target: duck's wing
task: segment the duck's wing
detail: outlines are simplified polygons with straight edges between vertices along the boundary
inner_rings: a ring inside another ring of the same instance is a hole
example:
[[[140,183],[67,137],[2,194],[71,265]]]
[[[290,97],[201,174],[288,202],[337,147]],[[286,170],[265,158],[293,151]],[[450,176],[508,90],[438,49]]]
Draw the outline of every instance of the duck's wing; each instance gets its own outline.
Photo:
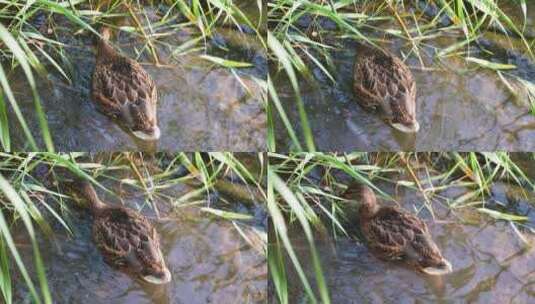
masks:
[[[416,85],[410,70],[399,58],[385,51],[376,50],[375,53],[365,52],[362,57],[357,57],[354,69],[354,90],[359,96],[360,101],[364,106],[375,107],[379,106],[390,116],[395,109],[404,108],[396,102],[404,100],[408,95],[410,99],[415,99],[416,95]]]
[[[155,233],[157,235],[155,230],[145,217],[134,211],[126,208],[115,208],[104,211],[105,213],[97,217],[93,225],[93,237],[95,242],[107,261],[111,262],[116,266],[127,266],[134,269],[137,269],[142,266],[143,261],[139,259],[139,252],[140,248],[144,248],[147,241],[154,238]]]
[[[153,80],[147,72],[135,61],[122,56],[117,56],[116,59],[97,64],[93,76],[93,96],[96,101],[109,112],[120,114],[129,104],[156,103],[157,99],[156,87]]]
[[[392,64],[390,68],[391,72],[389,81],[391,82],[388,93],[391,98],[388,98],[393,114],[398,115],[398,121],[403,121],[408,118],[415,117],[416,107],[416,83],[410,69],[397,57],[391,56]]]
[[[157,99],[156,92],[156,87],[154,81],[144,68],[137,62],[129,58],[121,57],[121,59],[113,63],[112,70],[120,81],[125,85],[124,91],[129,102],[138,104],[143,102],[150,103],[155,103]]]
[[[397,214],[388,209],[383,207],[376,216],[362,225],[362,232],[366,239],[370,248],[377,254],[382,257],[388,259],[397,259],[403,257],[403,250],[406,246],[407,240],[399,226],[400,222]]]
[[[113,64],[109,63],[96,64],[97,65],[93,74],[92,83],[92,96],[94,100],[104,112],[113,115],[117,115],[121,114],[121,109],[128,100],[125,92],[126,84],[126,80],[122,77],[114,73],[111,68]]]
[[[164,263],[163,256],[160,247],[160,241],[158,233],[152,224],[142,215],[130,209],[122,209],[129,214],[128,233],[129,238],[135,252],[136,262],[141,264],[143,268],[150,268],[154,265],[163,265]]]
[[[441,253],[431,236],[425,223],[416,216],[405,211],[394,207],[388,207],[382,209],[375,220],[380,223],[385,230],[390,232],[384,243],[388,245],[390,244],[397,246],[396,255],[418,261],[423,266],[433,265],[440,262],[443,259]]]
[[[133,248],[128,239],[127,233],[123,226],[109,219],[111,216],[107,216],[96,217],[93,224],[93,240],[107,261],[112,263],[117,266],[125,266],[126,262],[126,258]]]
[[[425,234],[427,229],[424,223],[416,217],[397,208],[393,207],[383,207],[378,213],[365,227],[363,232],[366,237],[370,247],[376,252],[389,259],[397,259],[405,257],[412,249],[411,245],[415,238],[419,235]]]
[[[371,55],[372,56],[361,57],[357,57],[354,68],[354,90],[357,95],[358,101],[364,106],[369,108],[382,107],[384,100],[384,98],[388,91],[385,69],[374,60],[375,56]]]

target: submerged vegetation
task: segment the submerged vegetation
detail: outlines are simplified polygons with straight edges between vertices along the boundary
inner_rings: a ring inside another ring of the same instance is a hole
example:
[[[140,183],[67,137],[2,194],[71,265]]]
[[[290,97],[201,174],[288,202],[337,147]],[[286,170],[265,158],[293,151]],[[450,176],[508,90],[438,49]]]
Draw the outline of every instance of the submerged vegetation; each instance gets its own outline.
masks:
[[[82,153],[21,153],[17,154],[0,154],[0,271],[1,275],[0,286],[4,303],[13,303],[18,301],[14,296],[14,276],[20,273],[33,303],[53,303],[47,282],[47,266],[40,253],[38,239],[45,236],[47,240],[53,240],[58,229],[64,229],[72,238],[76,238],[71,228],[70,210],[77,207],[62,188],[61,180],[74,175],[90,181],[110,195],[121,197],[106,186],[112,183],[124,185],[144,195],[146,208],[152,209],[158,217],[183,208],[193,206],[208,216],[219,217],[230,222],[241,237],[261,254],[266,256],[267,238],[261,230],[253,229],[258,236],[257,240],[252,239],[250,234],[244,234],[244,225],[265,225],[265,220],[258,210],[263,209],[263,203],[266,199],[265,184],[266,161],[263,154],[199,153],[160,153],[153,155],[138,153],[104,153],[93,155]],[[13,229],[23,225],[33,248],[33,265],[24,264],[14,238]],[[180,185],[186,186],[185,191],[179,191],[180,195],[170,194],[168,190]],[[34,269],[37,277],[29,276],[29,269]]]
[[[535,34],[528,24],[528,1],[500,2],[495,0],[439,1],[339,1],[335,0],[305,1],[275,0],[268,3],[268,29],[267,42],[271,64],[268,91],[270,99],[268,141],[270,151],[276,151],[281,137],[289,138],[289,150],[314,151],[316,147],[313,131],[302,96],[303,81],[310,81],[314,78],[321,78],[335,85],[337,80],[333,74],[335,62],[331,53],[348,47],[345,41],[366,42],[377,46],[392,40],[400,40],[403,44],[403,57],[416,57],[421,70],[432,70],[447,58],[459,56],[465,60],[466,69],[458,72],[463,73],[470,69],[481,68],[495,71],[500,79],[513,95],[517,97],[519,88],[527,92],[528,100],[521,101],[533,109],[533,80],[515,71],[518,67],[502,58],[497,59],[492,56],[511,48],[535,63]],[[277,78],[288,79],[293,95],[294,103],[288,105],[281,102],[281,93],[273,82]],[[437,39],[453,36],[460,37],[446,46],[438,47],[430,42]],[[288,113],[294,106],[298,121],[291,121]],[[424,60],[424,56],[431,56],[434,62],[431,66]],[[503,36],[498,39],[492,39],[492,35]],[[279,122],[284,126],[274,130]],[[275,134],[277,130],[287,134]]]
[[[522,234],[535,232],[534,219],[518,213],[505,201],[493,205],[493,184],[499,182],[520,186],[524,196],[535,189],[535,181],[526,172],[525,163],[533,161],[533,155],[518,153],[452,153],[361,153],[335,154],[317,153],[269,154],[268,183],[268,209],[272,219],[272,224],[269,229],[269,254],[268,261],[271,284],[275,290],[271,292],[276,303],[291,303],[290,292],[300,286],[307,301],[311,303],[330,303],[331,295],[324,276],[325,271],[315,244],[327,234],[332,234],[334,239],[349,236],[344,199],[340,198],[349,183],[356,181],[369,186],[385,198],[392,199],[384,190],[385,184],[400,191],[408,190],[416,193],[420,201],[415,203],[412,212],[418,215],[425,213],[435,220],[436,209],[446,209],[454,215],[468,209],[479,212],[482,216],[508,222],[522,244],[529,246]],[[296,252],[292,239],[291,231],[298,231],[297,235],[304,236],[308,244],[310,266],[303,263],[302,258]],[[455,196],[444,194],[451,189],[464,189]],[[289,279],[290,272],[300,279],[300,283]],[[535,208],[535,201],[529,201],[530,209]],[[314,271],[304,271],[310,268]]]
[[[199,58],[227,68],[237,77],[236,69],[251,66],[252,63],[234,60],[228,48],[223,47],[215,54],[210,54],[209,42],[221,27],[230,27],[254,36],[260,44],[264,44],[265,28],[265,9],[261,1],[256,1],[252,7],[247,1],[194,0],[190,1],[149,1],[149,6],[143,6],[139,1],[123,0],[109,1],[35,1],[28,3],[17,1],[3,1],[0,5],[0,48],[2,63],[0,70],[0,143],[4,152],[13,150],[11,136],[15,129],[23,132],[27,142],[26,148],[33,150],[43,149],[42,145],[49,151],[54,151],[54,145],[48,125],[46,112],[41,103],[36,82],[46,81],[48,73],[57,73],[67,84],[72,84],[72,67],[77,64],[65,55],[70,43],[65,41],[65,30],[76,37],[97,36],[99,26],[107,25],[137,37],[144,42],[143,48],[137,51],[139,55],[146,52],[154,64],[160,66],[172,64],[172,62],[162,62],[156,50],[156,45],[168,49],[174,61],[187,54],[198,54]],[[35,116],[39,123],[40,134],[32,134],[28,119],[21,110],[21,100],[17,100],[15,90],[9,80],[11,71],[22,68],[27,81],[27,85],[33,93]],[[181,31],[188,31],[193,37],[180,45],[171,45],[164,39],[170,36],[179,35]],[[10,111],[14,113],[16,121],[8,121]],[[246,3],[248,11],[243,11]]]

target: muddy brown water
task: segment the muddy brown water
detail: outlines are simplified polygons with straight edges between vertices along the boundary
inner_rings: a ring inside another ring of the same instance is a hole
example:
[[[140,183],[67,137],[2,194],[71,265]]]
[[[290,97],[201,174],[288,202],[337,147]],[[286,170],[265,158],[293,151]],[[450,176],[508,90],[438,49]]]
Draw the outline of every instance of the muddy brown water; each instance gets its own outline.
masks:
[[[417,118],[422,129],[416,134],[405,134],[388,126],[377,113],[364,111],[353,94],[352,84],[354,57],[359,55],[359,47],[354,40],[332,39],[339,33],[327,31],[323,34],[337,48],[330,52],[334,66],[330,71],[336,82],[334,83],[309,60],[308,65],[312,72],[315,81],[300,81],[301,92],[317,149],[325,151],[369,151],[384,150],[389,151],[410,150],[423,151],[466,150],[491,151],[495,150],[526,151],[535,149],[535,116],[529,113],[529,104],[526,91],[517,89],[518,96],[514,97],[495,72],[487,69],[479,69],[473,65],[467,65],[462,58],[454,56],[438,60],[434,58],[436,52],[464,40],[462,33],[445,32],[420,44],[421,53],[426,69],[422,69],[418,57],[410,53],[406,62],[413,72],[417,86]],[[535,62],[527,56],[524,46],[516,39],[489,32],[484,35],[480,42],[482,46],[495,53],[491,57],[475,47],[470,49],[470,56],[497,62],[516,65],[518,69],[509,72],[535,84]],[[300,133],[300,121],[292,88],[283,73],[274,75],[275,87],[290,119],[294,124],[294,128]],[[285,151],[292,149],[292,144],[282,123],[276,123],[278,150]],[[411,48],[404,41],[389,38],[383,46],[399,56],[402,50],[405,55]],[[399,30],[399,26],[394,23],[383,23],[379,27]],[[535,13],[530,11],[527,24],[532,24],[535,19]],[[518,84],[514,77],[505,76],[512,84]],[[364,33],[376,37],[377,33]],[[516,17],[520,18],[521,14],[517,12]],[[300,26],[307,26],[306,21]],[[324,27],[329,29],[329,23]],[[511,47],[510,40],[515,47]]]
[[[130,275],[114,269],[106,264],[91,239],[91,217],[85,209],[72,207],[68,221],[73,231],[72,237],[57,223],[53,225],[55,235],[53,240],[40,235],[38,239],[42,257],[46,268],[49,287],[54,303],[158,303],[162,304],[197,303],[263,303],[267,298],[267,268],[265,255],[257,248],[245,241],[231,221],[216,218],[200,212],[198,207],[193,206],[176,208],[173,212],[166,204],[156,201],[159,207],[160,219],[156,217],[154,210],[144,205],[146,198],[143,194],[128,187],[113,186],[109,189],[121,194],[117,198],[97,190],[109,204],[120,204],[120,200],[128,207],[139,209],[151,220],[160,235],[162,251],[173,280],[168,284],[159,286],[146,283]],[[247,237],[254,241],[256,235],[265,233],[265,212],[240,207],[236,212],[262,214],[253,221],[236,223]],[[29,269],[31,277],[36,278],[31,245],[23,228],[19,227],[13,234],[19,251],[25,264]],[[30,295],[20,275],[16,270],[13,274],[15,303],[32,303]],[[183,186],[176,186],[164,193],[173,197],[179,197],[187,188]]]
[[[71,79],[71,85],[50,65],[45,68],[50,72],[46,79],[37,79],[38,90],[56,149],[61,151],[176,150],[199,151],[259,151],[265,148],[265,126],[266,120],[264,95],[262,85],[266,78],[267,63],[264,49],[257,47],[260,43],[251,30],[242,33],[235,29],[224,27],[217,29],[213,39],[208,39],[206,54],[253,64],[254,67],[231,70],[214,64],[199,57],[204,51],[196,51],[184,54],[174,55],[175,50],[197,36],[193,28],[160,31],[173,32],[154,45],[162,66],[156,66],[152,57],[148,55],[146,42],[123,32],[113,40],[114,46],[126,55],[139,61],[153,78],[158,89],[158,119],[162,135],[158,142],[144,142],[135,138],[106,116],[98,112],[90,97],[91,77],[95,62],[94,38],[88,33],[74,35],[70,22],[58,17],[56,31],[60,41],[65,44],[64,55],[68,62],[55,58],[62,66]],[[17,100],[34,136],[42,144],[40,129],[35,115],[32,96],[21,70],[17,69],[10,76],[9,80]],[[15,150],[27,149],[25,136],[20,130],[14,114],[10,111],[11,136]],[[152,22],[158,22],[161,13],[147,6],[145,12]],[[245,8],[254,24],[254,7],[248,4]]]
[[[535,209],[533,205],[535,195],[531,193],[526,197],[518,187],[503,183],[496,183],[492,188],[492,197],[487,201],[489,209],[497,202],[515,207],[507,212],[527,216],[530,220],[517,226],[530,246],[525,245],[507,222],[495,220],[471,208],[455,209],[451,211],[440,204],[434,204],[435,221],[424,207],[418,215],[425,220],[434,239],[444,255],[453,264],[453,273],[439,277],[434,277],[419,273],[402,265],[381,261],[369,252],[366,246],[353,237],[339,237],[335,240],[332,236],[316,238],[316,244],[332,303],[527,303],[533,303],[535,299],[535,254],[533,247],[535,243]],[[310,282],[314,282],[314,275],[308,243],[300,230],[293,228],[289,233],[293,245]],[[384,186],[384,191],[390,195],[406,209],[413,212],[422,208],[422,197],[413,192]],[[290,303],[309,303],[301,287],[299,279],[288,260]],[[461,187],[453,187],[439,194],[452,200],[467,191]],[[355,234],[358,227],[347,225],[351,234]],[[275,292],[269,302],[277,303]],[[389,201],[382,201],[386,204],[394,203]]]

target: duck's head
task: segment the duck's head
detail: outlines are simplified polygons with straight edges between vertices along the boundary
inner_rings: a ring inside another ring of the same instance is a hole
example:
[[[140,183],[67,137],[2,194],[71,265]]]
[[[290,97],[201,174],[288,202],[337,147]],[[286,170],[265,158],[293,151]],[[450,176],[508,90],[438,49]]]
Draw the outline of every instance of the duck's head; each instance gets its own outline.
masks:
[[[452,272],[452,264],[447,260],[443,256],[440,250],[429,234],[423,234],[419,239],[418,244],[419,252],[412,257],[417,268],[421,271],[427,274],[432,275],[443,275]],[[411,257],[410,253],[408,257]]]
[[[150,269],[147,269],[147,270],[141,277],[143,280],[152,284],[165,284],[170,282],[171,280],[171,273],[164,264],[163,267],[157,267],[159,268],[154,267]]]
[[[407,133],[414,133],[419,132],[420,126],[416,118],[416,104],[415,87],[400,87],[401,92],[398,95],[395,102],[389,103],[391,107],[390,111],[385,111],[391,113],[390,125],[396,129],[402,132]]]
[[[149,98],[156,98],[155,87],[151,97],[138,95],[138,100],[135,102],[128,103],[123,106],[122,113],[123,120],[127,127],[127,128],[131,130],[133,135],[142,140],[148,141],[159,140],[161,133],[157,123],[157,114],[156,103]]]
[[[354,203],[358,207],[358,211],[360,216],[369,217],[373,216],[377,212],[379,208],[376,198],[375,194],[371,188],[363,184],[358,183],[354,183],[349,185],[346,191],[344,192],[343,197],[349,200]]]
[[[149,240],[142,242],[141,248],[142,252],[138,252],[138,260],[141,264],[141,268],[139,272],[139,276],[145,281],[154,284],[165,284],[171,282],[171,274],[165,263],[162,252],[159,247]]]
[[[441,259],[435,262],[432,266],[428,266],[421,268],[421,271],[427,274],[432,275],[444,275],[452,272],[452,265],[449,261],[444,258],[441,258]]]

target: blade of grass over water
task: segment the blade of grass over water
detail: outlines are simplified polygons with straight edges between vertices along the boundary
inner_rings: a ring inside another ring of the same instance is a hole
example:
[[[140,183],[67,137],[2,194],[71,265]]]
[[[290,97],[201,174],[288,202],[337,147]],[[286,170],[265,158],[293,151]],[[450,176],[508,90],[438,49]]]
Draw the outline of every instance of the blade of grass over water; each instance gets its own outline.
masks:
[[[286,273],[286,268],[284,262],[284,256],[282,252],[282,247],[276,245],[268,247],[268,264],[270,277],[275,286],[275,290],[277,294],[278,299],[281,304],[285,304],[289,303],[288,298],[288,279]],[[276,240],[270,240],[270,243],[275,244],[279,244],[280,242],[278,236]]]
[[[479,211],[487,214],[494,218],[503,220],[512,221],[524,221],[528,220],[528,217],[524,216],[519,216],[505,213],[485,208],[478,208],[477,210]]]
[[[283,108],[275,88],[272,82],[271,78],[268,78],[268,92],[270,97],[270,101],[269,105],[270,109],[270,113],[273,112],[272,107],[273,105],[278,112],[278,113],[294,145],[297,150],[303,150],[299,140],[293,127]],[[272,119],[270,119],[269,130],[270,134],[273,134],[270,143],[270,151],[275,151],[275,135],[276,133],[274,123],[276,122]]]
[[[297,256],[289,239],[287,233],[287,228],[285,222],[276,202],[274,201],[273,196],[268,198],[268,209],[270,213],[273,225],[275,227],[278,236],[281,240],[287,253],[290,257],[297,272],[309,299],[313,303],[318,303],[318,301],[312,290]],[[279,188],[285,193],[290,201],[294,202],[296,200],[283,188],[281,179],[272,180],[275,178],[268,167],[268,193],[274,193],[274,189]],[[312,250],[316,251],[312,245],[313,243],[307,221],[305,219],[303,223],[303,216],[301,212],[300,216],[301,218],[301,224],[306,225],[302,228],[307,230],[306,235]],[[283,299],[287,297],[287,295],[283,295]],[[276,183],[276,185],[270,183]]]
[[[10,304],[14,302],[12,298],[13,294],[12,290],[11,277],[9,268],[9,264],[8,253],[4,239],[3,234],[0,238],[0,272],[3,276],[0,276],[0,287],[2,294],[4,300],[6,304]]]
[[[32,224],[29,216],[24,206],[25,205],[14,189],[11,186],[7,180],[0,174],[0,189],[13,205],[24,223],[31,240],[34,251],[34,260],[37,271],[43,299],[44,303],[52,303],[52,301],[45,276],[45,271],[39,251]],[[35,287],[23,263],[15,246],[4,217],[2,213],[0,213],[0,230],[2,233],[3,237],[6,241],[12,255],[29,289],[33,299],[38,303],[42,303],[41,299],[38,295]]]
[[[3,151],[10,151],[11,149],[11,144],[9,130],[9,124],[8,120],[6,103],[5,103],[3,91],[0,91],[0,142],[2,146]]]
[[[228,60],[221,58],[208,55],[201,55],[200,57],[207,60],[227,68],[241,68],[250,67],[253,65],[252,64],[245,62],[240,62],[236,61]]]
[[[296,95],[296,102],[298,109],[302,131],[305,139],[305,143],[308,151],[315,151],[315,148],[312,133],[309,124],[304,105],[300,94],[298,80],[292,64],[288,54],[283,46],[272,33],[268,31],[267,38],[267,45],[274,55],[279,61],[284,68],[287,74],[293,89]]]
[[[31,148],[35,150],[37,149],[37,146],[35,140],[28,127],[26,121],[23,116],[16,101],[13,93],[11,89],[8,81],[6,75],[2,66],[0,66],[0,84],[2,85],[3,91],[9,102],[18,119],[23,131],[25,134]],[[8,47],[13,48],[17,44],[9,32],[0,24],[0,38]],[[7,116],[6,117],[6,121],[2,121],[2,125],[8,125]],[[10,150],[10,145],[6,147]],[[7,131],[2,131],[3,133]]]
[[[313,269],[314,269],[317,287],[320,294],[321,303],[330,303],[330,300],[319,258],[316,248],[315,242],[309,222],[314,222],[308,214],[312,214],[306,210],[310,211],[305,201],[300,197],[293,194],[287,186],[275,173],[268,171],[268,175],[271,173],[271,178],[269,179],[273,184],[274,188],[281,196],[290,207],[292,209],[292,213],[296,216],[302,228],[309,243],[310,249],[312,256]]]
[[[518,68],[514,65],[508,64],[501,64],[478,58],[470,57],[466,57],[465,59],[466,61],[475,63],[483,67],[488,68],[494,70],[509,70]]]
[[[225,211],[217,209],[215,209],[207,207],[202,207],[201,210],[208,213],[230,220],[250,220],[254,218],[254,217],[250,215],[232,212]]]

